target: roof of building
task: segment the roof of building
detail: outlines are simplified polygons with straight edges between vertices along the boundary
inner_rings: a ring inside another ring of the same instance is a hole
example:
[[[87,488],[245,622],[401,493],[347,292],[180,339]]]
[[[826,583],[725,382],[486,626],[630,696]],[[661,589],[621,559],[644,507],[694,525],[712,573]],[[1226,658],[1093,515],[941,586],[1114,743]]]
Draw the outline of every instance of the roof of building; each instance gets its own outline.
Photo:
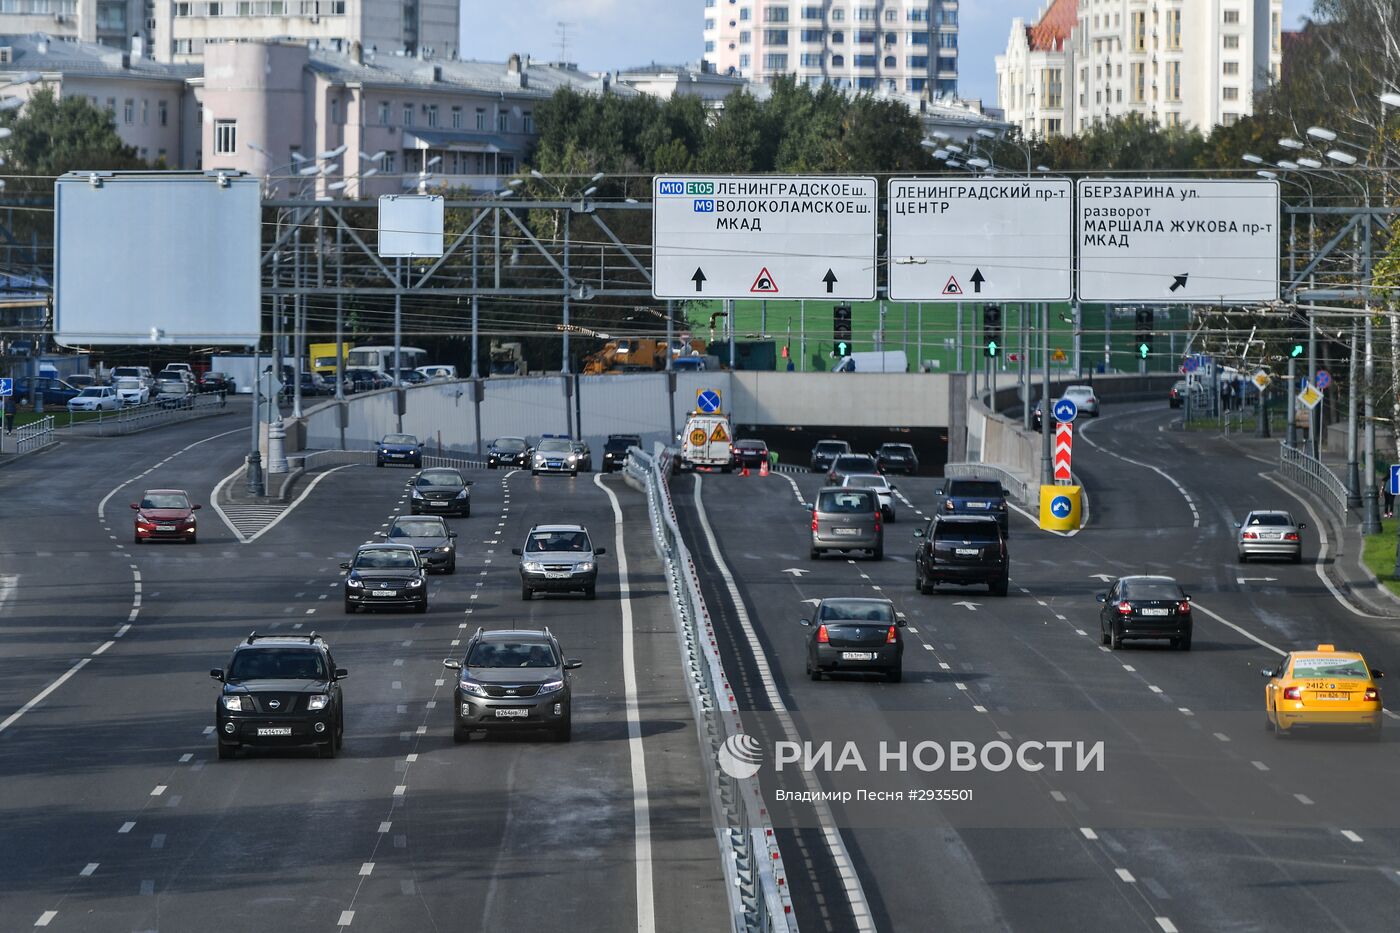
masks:
[[[167,79],[181,81],[202,74],[202,66],[195,64],[163,64],[148,58],[131,55],[129,51],[115,47],[63,38],[50,37],[40,34],[0,35],[0,47],[8,46],[11,50],[9,62],[0,65],[0,73],[10,74],[31,72],[48,73],[60,72],[66,75],[121,76],[150,79]]]
[[[358,62],[347,52],[324,48],[310,50],[309,68],[336,81],[384,85],[436,87],[446,90],[467,90],[509,94],[513,96],[548,97],[561,87],[572,87],[584,92],[610,92],[630,96],[639,93],[632,88],[614,84],[608,76],[595,75],[566,64],[532,62],[527,58],[520,60],[517,71],[510,70],[515,63],[426,59],[364,52]]]
[[[1028,45],[1031,51],[1061,51],[1069,39],[1071,30],[1077,25],[1077,0],[1053,0],[1035,24],[1027,28]]]

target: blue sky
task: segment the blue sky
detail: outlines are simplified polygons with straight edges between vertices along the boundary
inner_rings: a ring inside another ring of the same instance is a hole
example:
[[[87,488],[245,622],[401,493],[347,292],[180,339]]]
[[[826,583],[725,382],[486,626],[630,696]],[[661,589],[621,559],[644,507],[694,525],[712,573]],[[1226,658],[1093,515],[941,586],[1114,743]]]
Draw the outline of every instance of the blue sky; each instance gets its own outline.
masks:
[[[560,56],[559,22],[567,23],[568,59],[591,71],[612,70],[656,62],[694,62],[701,56],[703,0],[481,0],[462,0],[463,35],[460,57],[502,61],[513,51],[555,61]],[[1031,22],[1040,10],[1036,0],[964,0],[960,12],[961,95],[980,98],[995,106],[994,56],[1005,49],[1011,21],[1018,16]],[[1285,28],[1294,28],[1311,8],[1311,0],[1284,0]]]

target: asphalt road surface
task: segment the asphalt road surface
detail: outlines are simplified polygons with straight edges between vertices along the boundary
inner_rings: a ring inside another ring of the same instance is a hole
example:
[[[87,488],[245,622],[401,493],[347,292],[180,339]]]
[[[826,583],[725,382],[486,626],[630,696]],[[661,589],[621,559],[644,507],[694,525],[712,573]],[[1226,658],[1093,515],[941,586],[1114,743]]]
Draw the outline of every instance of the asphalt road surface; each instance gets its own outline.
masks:
[[[602,480],[622,511],[590,474],[575,479],[473,470],[473,516],[450,521],[460,536],[457,574],[431,577],[429,614],[342,613],[339,565],[404,507],[407,471],[354,466],[327,476],[271,530],[245,545],[207,505],[199,514],[199,544],[132,544],[129,505],[145,487],[179,487],[201,503],[240,459],[246,431],[217,419],[126,438],[68,443],[0,470],[5,533],[0,560],[0,930],[506,930],[724,929],[729,919],[696,732],[680,674],[675,623],[650,535],[644,499],[615,476]],[[322,633],[348,671],[345,748],[334,761],[292,750],[217,761],[211,722],[216,690],[208,669],[223,667],[234,644],[253,631]],[[450,714],[452,680],[441,666],[477,627],[549,627],[584,668],[575,673],[573,742],[556,744],[525,737],[452,744]],[[607,547],[595,602],[564,596],[521,602],[515,560],[510,554],[532,523],[579,520]],[[623,621],[618,534],[628,561],[630,627]]]
[[[1332,592],[1318,573],[1319,523],[1296,496],[1267,477],[1275,465],[1256,449],[1169,430],[1172,413],[1157,405],[1109,410],[1079,429],[1074,464],[1091,494],[1089,527],[1070,538],[1039,532],[1026,515],[1012,517],[1012,594],[997,600],[982,587],[945,587],[929,597],[915,591],[911,532],[930,514],[937,479],[899,479],[898,523],[887,526],[885,561],[808,558],[808,514],[801,506],[821,484],[819,476],[681,476],[672,482],[673,499],[701,575],[750,732],[773,738],[775,704],[812,728],[858,731],[862,740],[907,734],[910,722],[945,723],[978,743],[1018,733],[1018,723],[1056,721],[1091,729],[1106,740],[1109,766],[1099,778],[1009,775],[1015,796],[1006,818],[966,818],[968,805],[950,802],[886,826],[864,816],[821,830],[775,803],[774,819],[799,825],[781,834],[797,915],[803,930],[1213,930],[1316,929],[1394,931],[1400,898],[1400,810],[1391,791],[1400,763],[1395,729],[1380,744],[1331,738],[1277,740],[1263,729],[1261,669],[1284,651],[1330,642],[1364,652],[1372,667],[1400,669],[1400,626]],[[883,596],[908,618],[903,684],[848,676],[813,682],[804,674],[805,632],[797,622],[818,598],[836,595]],[[1098,575],[1174,575],[1196,602],[1193,651],[1172,651],[1163,643],[1133,643],[1116,653],[1100,645],[1096,593],[1108,588]],[[1232,524],[1252,508],[1286,507],[1308,523],[1304,563],[1236,563]],[[996,786],[986,777],[949,775],[931,777],[932,786]],[[850,786],[847,777],[824,774],[821,787]],[[764,656],[772,681],[766,684],[754,655]]]

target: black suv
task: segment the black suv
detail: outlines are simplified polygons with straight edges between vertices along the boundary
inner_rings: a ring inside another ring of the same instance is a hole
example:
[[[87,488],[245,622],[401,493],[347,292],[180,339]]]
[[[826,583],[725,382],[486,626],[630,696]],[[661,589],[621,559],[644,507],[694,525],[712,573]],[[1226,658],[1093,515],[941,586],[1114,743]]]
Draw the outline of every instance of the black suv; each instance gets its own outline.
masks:
[[[209,675],[223,684],[216,707],[216,730],[219,759],[231,759],[242,746],[284,747],[314,745],[323,758],[333,758],[342,745],[344,729],[344,705],[340,682],[349,674],[344,668],[337,668],[328,645],[320,635],[260,635],[254,632],[236,647],[225,669],[212,669]]]
[[[883,443],[874,454],[880,473],[900,472],[912,476],[918,473],[919,466],[918,459],[911,445],[902,443]]]
[[[1006,501],[1006,489],[997,480],[969,479],[948,479],[938,494],[941,500],[937,508],[937,514],[941,517],[960,515],[986,515],[996,518],[1004,537],[1009,534],[1009,511]]]
[[[829,470],[836,457],[852,453],[848,442],[840,440],[821,440],[813,447],[810,457],[810,471],[815,472],[825,472]]]
[[[608,436],[603,451],[602,472],[608,472],[621,467],[626,460],[628,449],[633,446],[641,448],[641,440],[639,435],[629,434],[614,434]]]
[[[556,637],[547,630],[480,630],[470,639],[462,660],[447,658],[443,666],[459,672],[453,702],[453,738],[458,743],[469,741],[472,731],[496,731],[546,730],[555,741],[571,740],[571,679],[568,672],[583,666],[581,660],[564,658]]]
[[[925,529],[915,531],[914,537],[920,540],[914,559],[916,588],[925,595],[930,594],[939,583],[950,583],[961,585],[986,584],[993,596],[1006,597],[1009,584],[1009,558],[1005,535],[995,518],[989,515],[960,515],[934,518]]]

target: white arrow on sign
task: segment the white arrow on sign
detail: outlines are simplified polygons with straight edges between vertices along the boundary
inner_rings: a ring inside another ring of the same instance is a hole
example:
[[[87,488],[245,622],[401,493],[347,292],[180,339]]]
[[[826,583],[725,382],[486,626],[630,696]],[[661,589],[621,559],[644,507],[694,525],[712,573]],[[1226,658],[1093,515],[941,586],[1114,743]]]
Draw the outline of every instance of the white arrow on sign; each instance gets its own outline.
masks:
[[[981,605],[979,604],[968,601],[960,601],[953,604],[953,605],[965,607],[970,611],[974,611]]]
[[[1241,577],[1237,577],[1237,583],[1241,585],[1250,582],[1276,582],[1278,578],[1269,577],[1257,578]]]
[[[800,577],[811,572],[809,570],[798,568],[788,568],[782,571],[784,573],[791,574],[795,577],[801,578]]]
[[[1116,578],[1111,575],[1101,573],[1099,574],[1090,575],[1090,579],[1096,579],[1106,583],[1111,582]]]

